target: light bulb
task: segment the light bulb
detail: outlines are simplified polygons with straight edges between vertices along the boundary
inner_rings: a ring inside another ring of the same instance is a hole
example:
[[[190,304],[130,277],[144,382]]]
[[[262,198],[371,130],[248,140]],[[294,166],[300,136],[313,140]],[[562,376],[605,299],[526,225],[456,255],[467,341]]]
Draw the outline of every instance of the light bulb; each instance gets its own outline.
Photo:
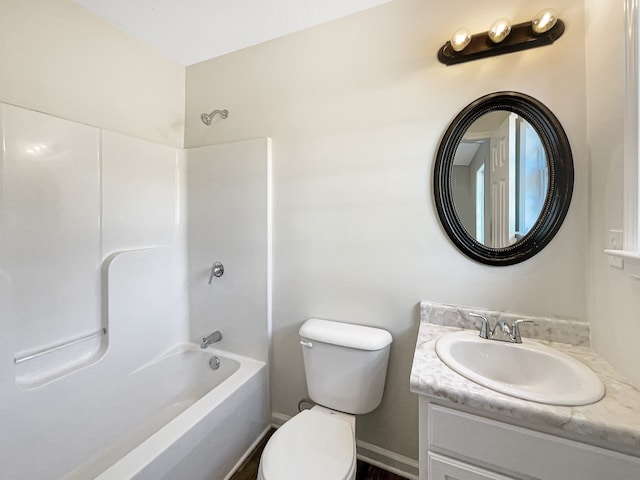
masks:
[[[532,21],[532,28],[535,33],[540,34],[544,33],[548,31],[556,25],[558,19],[556,10],[550,9],[544,9],[537,14]]]
[[[471,40],[471,34],[469,30],[465,28],[462,28],[455,31],[452,36],[451,41],[452,48],[457,52],[464,50],[469,44]]]
[[[500,43],[508,36],[511,31],[511,22],[507,19],[501,18],[493,22],[488,32],[489,38],[495,43]]]

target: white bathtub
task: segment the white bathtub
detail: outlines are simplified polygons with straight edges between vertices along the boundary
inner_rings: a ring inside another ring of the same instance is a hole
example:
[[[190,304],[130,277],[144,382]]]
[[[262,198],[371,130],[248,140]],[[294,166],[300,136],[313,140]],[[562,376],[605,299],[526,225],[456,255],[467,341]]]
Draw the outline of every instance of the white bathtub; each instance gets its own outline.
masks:
[[[3,479],[94,479],[104,480],[147,479],[193,479],[222,480],[228,477],[268,426],[269,421],[266,366],[263,362],[213,349],[201,350],[197,345],[181,345],[161,357],[125,374],[105,371],[101,362],[44,386],[18,392],[13,403],[15,425],[6,432],[0,456]],[[220,357],[220,369],[213,371],[207,361],[213,355]]]

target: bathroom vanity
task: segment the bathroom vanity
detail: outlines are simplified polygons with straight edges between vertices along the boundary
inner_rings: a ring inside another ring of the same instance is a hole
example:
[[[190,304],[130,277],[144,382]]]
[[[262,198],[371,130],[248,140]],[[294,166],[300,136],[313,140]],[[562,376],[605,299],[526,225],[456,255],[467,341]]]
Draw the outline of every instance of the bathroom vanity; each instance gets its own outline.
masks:
[[[433,304],[422,302],[421,307],[422,316],[411,375],[411,390],[419,395],[419,454],[420,480],[534,480],[640,480],[640,391],[622,378],[600,357],[585,345],[589,335],[579,332],[580,328],[554,319],[534,319],[539,328],[532,327],[528,331],[531,336],[541,335],[547,344],[589,366],[603,381],[606,391],[604,398],[596,403],[582,406],[558,406],[533,402],[500,393],[471,381],[455,372],[441,361],[434,348],[438,339],[463,327],[473,328],[473,320],[468,314],[477,310]],[[550,334],[568,343],[548,342]],[[558,323],[556,329],[549,325],[549,321]],[[524,331],[522,341],[527,342]]]

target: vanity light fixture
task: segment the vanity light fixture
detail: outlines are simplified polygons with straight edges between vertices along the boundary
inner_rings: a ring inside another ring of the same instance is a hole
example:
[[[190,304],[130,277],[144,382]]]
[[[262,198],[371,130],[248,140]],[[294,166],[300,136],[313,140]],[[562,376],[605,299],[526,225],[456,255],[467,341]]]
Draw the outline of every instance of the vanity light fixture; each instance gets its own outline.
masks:
[[[460,29],[454,32],[451,40],[446,42],[438,51],[438,58],[441,63],[448,65],[456,64],[487,57],[499,55],[552,44],[564,33],[565,27],[564,22],[558,18],[556,11],[552,9],[544,9],[537,14],[533,20],[517,24],[512,26],[509,20],[502,18],[495,21],[487,32],[471,35],[467,29]]]

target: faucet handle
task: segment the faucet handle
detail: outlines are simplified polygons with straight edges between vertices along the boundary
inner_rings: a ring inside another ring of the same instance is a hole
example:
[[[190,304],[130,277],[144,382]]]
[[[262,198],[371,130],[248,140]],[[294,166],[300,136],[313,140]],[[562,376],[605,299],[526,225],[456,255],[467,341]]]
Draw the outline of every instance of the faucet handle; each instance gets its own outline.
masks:
[[[513,322],[511,329],[511,335],[514,340],[515,343],[522,343],[522,341],[520,333],[519,324],[524,323],[534,323],[534,321],[532,320],[522,319],[518,319]]]
[[[224,267],[222,263],[215,261],[210,268],[209,284],[210,286],[214,277],[218,278],[222,276],[224,273]]]
[[[480,330],[479,336],[485,339],[489,339],[489,334],[488,332],[490,327],[489,322],[484,316],[473,312],[472,312],[468,314],[470,315],[469,316],[480,318],[482,320],[482,324]]]

